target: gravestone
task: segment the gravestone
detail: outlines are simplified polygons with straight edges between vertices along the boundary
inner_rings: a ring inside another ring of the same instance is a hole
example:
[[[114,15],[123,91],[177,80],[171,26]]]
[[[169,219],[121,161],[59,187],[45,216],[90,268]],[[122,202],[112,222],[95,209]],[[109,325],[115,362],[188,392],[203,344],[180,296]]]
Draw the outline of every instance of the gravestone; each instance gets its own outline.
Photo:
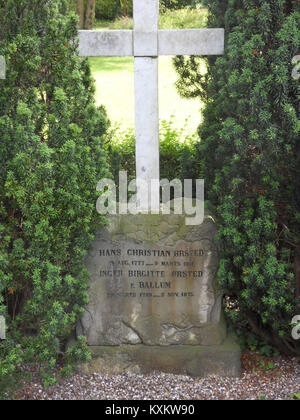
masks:
[[[222,291],[218,285],[216,278],[219,262],[219,251],[215,238],[217,231],[215,220],[207,213],[202,224],[198,226],[186,226],[184,215],[171,214],[167,215],[120,215],[110,216],[109,226],[98,231],[93,246],[86,257],[86,264],[91,276],[89,292],[89,303],[83,316],[77,327],[77,335],[86,337],[93,356],[92,361],[81,366],[82,372],[117,373],[129,372],[140,373],[159,371],[196,376],[215,374],[222,376],[239,376],[241,368],[240,363],[240,349],[234,337],[228,334],[222,310]]]
[[[81,323],[82,329],[78,328],[78,333],[86,336],[91,346],[133,344],[158,345],[190,344],[195,345],[218,345],[224,341],[226,334],[221,308],[222,292],[216,282],[216,274],[218,267],[218,250],[214,240],[216,233],[216,227],[212,218],[208,216],[200,227],[187,227],[182,215],[126,215],[119,215],[111,219],[110,227],[99,232],[87,259],[87,266],[91,274],[90,301]]]
[[[92,248],[88,253],[86,264],[91,276],[89,295],[90,301],[81,320],[77,326],[77,336],[85,335],[93,355],[92,361],[80,367],[84,372],[120,373],[127,371],[146,373],[156,370],[166,372],[199,376],[214,374],[237,377],[240,373],[240,349],[234,338],[228,334],[222,311],[222,293],[216,278],[219,262],[218,246],[215,240],[217,229],[214,218],[207,213],[201,226],[187,226],[185,215],[175,214],[142,214],[149,209],[150,202],[153,211],[153,200],[142,200],[152,190],[149,186],[153,180],[159,181],[158,105],[157,68],[158,54],[214,55],[222,54],[224,49],[224,29],[158,30],[158,0],[134,0],[134,31],[80,31],[80,56],[135,56],[136,136],[136,159],[137,181],[142,180],[147,188],[138,190],[138,206],[141,214],[131,215],[119,214],[111,217],[108,227],[98,231]],[[159,211],[159,186],[154,192],[154,201]]]

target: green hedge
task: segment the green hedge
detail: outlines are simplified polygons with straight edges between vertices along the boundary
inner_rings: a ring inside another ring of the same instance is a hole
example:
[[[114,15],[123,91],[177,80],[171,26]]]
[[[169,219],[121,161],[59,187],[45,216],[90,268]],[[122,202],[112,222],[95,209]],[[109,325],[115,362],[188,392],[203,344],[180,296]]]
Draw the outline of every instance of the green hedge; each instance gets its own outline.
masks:
[[[96,213],[96,186],[99,179],[109,176],[102,141],[108,125],[105,111],[95,106],[94,97],[95,91],[87,60],[82,60],[76,55],[77,19],[75,14],[66,13],[66,2],[62,0],[43,1],[37,0],[15,0],[11,2],[0,2],[0,54],[7,58],[7,79],[0,81],[0,314],[5,316],[8,328],[7,341],[0,341],[0,391],[7,376],[14,371],[19,363],[34,362],[53,368],[60,354],[66,362],[85,359],[88,355],[83,338],[64,354],[64,348],[67,338],[81,314],[87,299],[88,274],[84,264],[84,258],[96,228],[104,220]]]
[[[169,180],[170,181],[176,178],[181,180],[188,179],[195,179],[199,178],[200,168],[198,163],[200,158],[196,156],[195,137],[185,133],[185,129],[179,130],[175,128],[173,122],[162,121],[160,132],[160,178]],[[119,179],[119,171],[127,171],[129,180],[136,179],[135,164],[135,135],[133,130],[129,130],[124,132],[117,129],[111,131],[106,147],[112,174],[117,186]]]
[[[96,0],[96,19],[102,20],[113,20],[122,15],[122,9],[124,0]],[[199,0],[160,0],[160,6],[162,11],[169,10],[174,10],[181,9],[187,7],[193,7],[202,2]],[[132,16],[133,12],[133,0],[127,0],[127,16]]]
[[[201,0],[160,0],[160,7],[164,10],[175,10],[182,9],[188,7],[195,7],[196,5],[201,3]]]
[[[121,11],[120,4],[119,0],[96,0],[96,19],[111,20],[113,20],[120,15]]]
[[[209,24],[213,27],[226,26],[226,49],[223,57],[211,57],[208,61],[208,75],[201,75],[201,61],[196,58],[177,58],[176,63],[180,78],[179,87],[186,96],[199,97],[205,102],[204,121],[199,130],[201,141],[199,146],[206,184],[207,196],[213,203],[220,222],[219,236],[222,252],[222,257],[218,277],[220,283],[230,298],[228,314],[236,326],[249,329],[263,340],[286,353],[300,355],[300,342],[292,338],[292,318],[300,313],[300,85],[292,76],[292,58],[299,54],[300,40],[300,2],[249,0],[245,1],[205,0],[210,12]]]

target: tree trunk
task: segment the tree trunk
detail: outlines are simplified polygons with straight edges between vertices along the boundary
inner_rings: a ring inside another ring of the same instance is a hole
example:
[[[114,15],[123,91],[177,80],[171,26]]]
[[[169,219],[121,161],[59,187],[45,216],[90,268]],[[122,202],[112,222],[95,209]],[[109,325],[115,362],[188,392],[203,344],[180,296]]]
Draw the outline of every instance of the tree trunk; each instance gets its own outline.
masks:
[[[93,28],[95,20],[95,14],[96,0],[87,0],[86,9],[85,28],[85,29],[89,29],[89,30]]]
[[[248,312],[247,319],[252,331],[255,335],[263,340],[268,344],[272,346],[277,348],[282,354],[289,356],[298,356],[300,355],[299,351],[299,347],[295,346],[296,342],[291,338],[281,339],[275,334],[270,330],[268,331],[264,326],[260,325],[259,317],[253,312]]]
[[[123,11],[123,16],[126,17],[127,15],[127,0],[123,0],[123,9],[122,13]]]
[[[77,0],[77,4],[76,2],[77,8],[77,13],[79,17],[79,22],[78,24],[80,29],[84,29],[84,0]]]

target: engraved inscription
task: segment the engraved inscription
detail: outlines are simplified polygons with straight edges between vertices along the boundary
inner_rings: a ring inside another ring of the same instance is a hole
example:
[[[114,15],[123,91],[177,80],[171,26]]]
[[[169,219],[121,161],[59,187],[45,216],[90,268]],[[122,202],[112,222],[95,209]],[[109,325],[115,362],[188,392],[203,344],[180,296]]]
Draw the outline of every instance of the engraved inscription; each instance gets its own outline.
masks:
[[[85,312],[77,328],[77,334],[86,336],[90,346],[111,346],[131,344],[158,345],[186,344],[199,345],[213,345],[222,342],[226,332],[223,326],[221,309],[222,299],[222,291],[218,285],[216,276],[218,268],[218,249],[215,241],[216,227],[212,219],[208,216],[202,226],[186,228],[183,217],[175,215],[150,219],[144,215],[134,217],[128,216],[114,219],[109,230],[98,231],[93,246],[87,255],[86,264],[90,274],[89,299]]]
[[[101,258],[101,268],[99,271],[99,277],[111,283],[111,280],[123,279],[123,290],[120,291],[120,283],[116,284],[115,291],[112,283],[107,294],[107,298],[135,298],[138,296],[141,298],[187,298],[193,296],[193,292],[187,289],[189,285],[183,282],[180,284],[174,283],[174,279],[191,279],[198,280],[203,277],[203,270],[198,268],[203,266],[203,260],[205,256],[205,251],[198,247],[191,246],[187,249],[151,249],[144,247],[135,248],[131,247],[119,248],[113,248],[109,247],[99,249],[98,254]],[[158,293],[158,289],[173,291],[168,293]],[[103,265],[113,267],[112,269],[103,269]]]

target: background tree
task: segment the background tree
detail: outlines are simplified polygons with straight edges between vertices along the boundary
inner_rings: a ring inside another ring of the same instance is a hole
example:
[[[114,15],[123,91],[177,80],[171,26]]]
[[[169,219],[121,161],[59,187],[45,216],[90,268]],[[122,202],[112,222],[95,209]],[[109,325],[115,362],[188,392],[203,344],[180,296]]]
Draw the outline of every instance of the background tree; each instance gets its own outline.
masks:
[[[96,0],[76,0],[76,5],[77,13],[79,17],[79,28],[82,29],[92,29],[94,26],[95,18],[96,4]]]
[[[122,15],[125,16],[127,16],[128,11],[127,13],[128,0],[120,0],[121,7],[122,11]]]
[[[85,24],[85,29],[93,29],[95,20],[95,10],[96,4],[95,6],[96,0],[86,0],[86,5]]]
[[[63,0],[22,0],[6,1],[0,0],[0,55],[5,55],[7,62],[7,79],[0,82],[0,314],[6,317],[8,328],[8,339],[0,343],[0,390],[2,385],[1,379],[14,369],[20,361],[34,361],[53,367],[59,355],[63,355],[65,360],[86,358],[88,354],[82,339],[64,354],[64,345],[77,320],[81,316],[87,297],[88,274],[84,264],[84,257],[93,237],[94,231],[103,221],[94,209],[97,199],[96,186],[99,179],[108,176],[103,140],[108,124],[104,109],[95,107],[94,96],[95,90],[87,61],[77,57],[77,17],[75,13],[67,13],[67,3]]]
[[[85,5],[84,0],[77,0],[77,5],[76,3],[77,8],[77,12],[79,19],[79,28],[83,29],[84,28],[85,20]]]
[[[206,182],[207,198],[213,203],[220,222],[219,238],[222,248],[222,258],[218,276],[221,284],[231,298],[230,317],[237,326],[250,329],[259,337],[288,354],[300,354],[300,344],[291,337],[291,319],[300,312],[300,187],[300,83],[292,77],[292,58],[300,52],[300,2],[277,0],[217,0],[212,2],[205,1],[210,11],[209,26],[226,28],[226,49],[224,57],[206,59],[209,72],[205,75],[201,74],[199,58],[177,58],[175,63],[180,77],[178,87],[182,94],[189,97],[199,97],[205,102],[204,121],[199,130],[201,140],[198,149]]]

